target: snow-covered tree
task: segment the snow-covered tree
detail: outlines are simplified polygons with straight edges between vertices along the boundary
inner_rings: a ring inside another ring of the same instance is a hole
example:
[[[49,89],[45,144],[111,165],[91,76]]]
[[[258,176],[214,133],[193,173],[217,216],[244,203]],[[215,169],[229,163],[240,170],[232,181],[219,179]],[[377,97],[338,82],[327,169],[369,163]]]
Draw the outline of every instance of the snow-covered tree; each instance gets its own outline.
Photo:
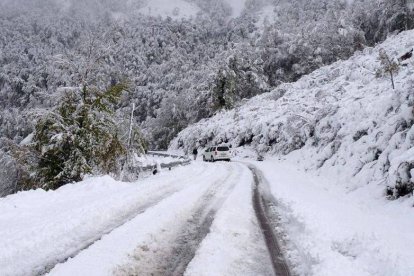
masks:
[[[48,114],[37,123],[34,139],[34,149],[38,154],[38,163],[35,167],[35,171],[41,183],[44,183],[44,188],[56,188],[71,181],[80,181],[85,175],[94,172],[118,174],[120,167],[120,159],[124,156],[125,148],[119,138],[116,124],[112,117],[113,105],[117,103],[122,93],[127,87],[125,83],[119,83],[110,87],[105,91],[100,91],[94,88],[86,86],[76,91],[71,91],[66,93],[58,107]]]
[[[176,113],[174,119],[181,128],[214,114],[217,108],[217,83],[227,75],[227,88],[224,94],[227,98],[228,107],[235,106],[241,100],[264,92],[284,82],[294,81],[320,67],[350,56],[354,52],[383,40],[389,34],[413,27],[413,9],[404,0],[355,0],[348,3],[341,0],[282,0],[273,2],[265,0],[249,0],[246,4],[247,9],[237,18],[231,18],[231,8],[222,0],[192,0],[202,9],[197,17],[192,19],[174,19],[166,17],[136,16],[146,1],[118,1],[112,0],[83,2],[74,0],[57,1],[47,0],[38,1],[18,0],[14,1],[2,1],[0,11],[0,134],[18,142],[34,130],[34,122],[30,114],[54,107],[60,91],[66,87],[78,86],[85,80],[94,84],[102,90],[123,79],[131,80],[131,93],[121,99],[116,108],[118,114],[129,113],[130,102],[134,102],[137,107],[135,114],[136,125],[145,127],[144,133],[149,137],[159,136],[150,146],[158,149],[174,136],[175,132],[168,129],[168,116],[163,116],[178,98],[192,100],[187,104],[180,104],[188,114],[183,117]],[[272,2],[275,14],[263,28],[258,25],[258,10]]]

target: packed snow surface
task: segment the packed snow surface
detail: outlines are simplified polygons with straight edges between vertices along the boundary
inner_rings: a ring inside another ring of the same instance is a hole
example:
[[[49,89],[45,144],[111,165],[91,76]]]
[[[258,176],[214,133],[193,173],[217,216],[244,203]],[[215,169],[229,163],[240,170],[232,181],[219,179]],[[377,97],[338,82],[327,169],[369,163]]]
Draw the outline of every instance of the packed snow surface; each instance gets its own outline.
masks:
[[[370,185],[349,192],[344,185],[333,185],[338,181],[334,175],[321,177],[314,172],[301,170],[294,158],[289,156],[284,159],[268,158],[263,162],[251,161],[247,158],[239,162],[221,162],[213,164],[199,162],[132,183],[118,182],[109,177],[96,177],[49,192],[40,190],[24,192],[0,199],[0,275],[33,275],[47,273],[54,275],[146,275],[153,273],[165,276],[175,263],[174,256],[192,248],[195,254],[189,255],[188,264],[183,270],[184,275],[273,275],[272,268],[260,228],[252,206],[253,177],[247,165],[254,164],[264,176],[263,191],[273,198],[274,228],[282,240],[282,246],[293,271],[299,275],[377,276],[382,275],[414,276],[414,238],[414,216],[410,197],[389,202]],[[198,228],[198,223],[209,218],[213,220],[207,229]],[[198,236],[197,231],[207,231],[205,236]]]
[[[186,275],[197,275],[207,267],[221,275],[238,275],[248,272],[252,275],[271,275],[271,268],[264,243],[251,204],[251,193],[252,175],[246,166],[235,163],[208,164],[196,162],[192,165],[165,172],[158,176],[131,183],[118,182],[109,177],[93,178],[49,192],[39,190],[20,193],[0,200],[0,275],[35,275],[47,272],[51,275],[147,275],[158,272],[162,274],[174,263],[165,263],[174,256],[173,248],[180,248],[182,241],[197,245],[195,256]],[[211,215],[204,210],[217,212],[208,235],[199,249],[197,243],[197,239],[186,241],[186,231],[194,226],[191,221]],[[209,266],[212,260],[221,260],[216,266]]]
[[[91,178],[79,183],[67,185],[55,191],[47,191],[40,190],[23,192],[0,199],[0,275],[29,275],[43,272],[58,262],[63,261],[88,245],[96,239],[135,216],[145,208],[170,195],[196,182],[201,181],[209,175],[205,166],[198,166],[184,167],[133,183],[126,183],[118,182],[107,176],[95,178]],[[188,175],[196,176],[189,180]]]
[[[204,241],[195,258],[191,263],[185,275],[240,275],[244,273],[255,275],[270,275],[271,270],[268,262],[264,243],[257,228],[250,200],[251,175],[247,168],[239,164],[211,165],[209,172],[215,172],[202,181],[194,179],[194,175],[187,175],[194,180],[192,185],[180,192],[175,194],[146,211],[121,227],[72,259],[51,271],[50,275],[122,275],[169,275],[168,270],[168,259],[176,253],[169,251],[179,242],[175,238],[185,232],[190,226],[187,222],[192,220],[192,214],[199,204],[203,203],[203,194],[213,193],[217,195],[209,207],[216,207],[220,209],[210,233]],[[207,268],[218,273],[208,273]],[[224,204],[219,204],[220,199],[225,200]],[[229,188],[232,195],[227,195]]]
[[[273,275],[269,257],[261,235],[253,209],[252,200],[252,188],[253,178],[251,172],[245,167],[239,181],[239,183],[232,192],[218,213],[210,230],[211,232],[202,243],[195,257],[189,265],[184,276],[236,275]]]

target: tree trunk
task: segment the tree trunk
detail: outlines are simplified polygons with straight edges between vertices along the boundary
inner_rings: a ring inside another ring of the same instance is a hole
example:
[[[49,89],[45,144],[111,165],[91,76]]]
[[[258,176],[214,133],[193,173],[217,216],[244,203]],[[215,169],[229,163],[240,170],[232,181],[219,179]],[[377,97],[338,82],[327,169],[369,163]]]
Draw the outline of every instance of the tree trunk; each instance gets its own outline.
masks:
[[[130,119],[129,131],[128,136],[127,147],[125,160],[123,165],[122,168],[120,176],[120,180],[123,181],[125,168],[128,164],[128,163],[130,156],[130,150],[132,142],[132,138],[133,122],[134,115],[135,109],[135,103],[132,104],[132,109]]]
[[[392,87],[395,91],[395,87],[393,75],[392,69],[390,72],[390,76],[392,84]]]

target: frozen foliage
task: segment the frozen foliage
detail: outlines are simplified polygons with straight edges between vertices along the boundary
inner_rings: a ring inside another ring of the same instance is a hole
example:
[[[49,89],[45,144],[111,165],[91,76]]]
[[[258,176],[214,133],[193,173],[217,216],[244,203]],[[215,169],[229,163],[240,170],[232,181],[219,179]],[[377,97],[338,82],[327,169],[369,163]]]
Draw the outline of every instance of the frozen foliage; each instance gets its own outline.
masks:
[[[102,88],[126,78],[132,82],[130,93],[121,102],[117,108],[121,117],[128,113],[132,102],[137,105],[136,123],[145,129],[145,133],[154,148],[166,148],[170,140],[187,125],[213,115],[218,109],[234,107],[240,100],[269,91],[269,87],[285,82],[293,81],[323,65],[347,58],[357,49],[382,40],[391,32],[404,30],[412,27],[411,11],[403,0],[382,0],[374,1],[356,0],[348,4],[341,0],[281,1],[254,0],[240,1],[221,0],[133,1],[28,0],[9,1],[0,2],[0,135],[19,142],[32,131],[40,112],[57,104],[55,100],[61,88],[79,86],[78,69],[84,67],[90,44],[98,45],[106,50],[106,57],[100,61],[94,78]],[[270,20],[262,19],[264,11]]]
[[[33,152],[39,160],[34,165],[37,183],[42,183],[42,188],[54,189],[70,182],[83,180],[84,175],[94,173],[119,174],[121,161],[124,157],[127,145],[119,138],[117,125],[113,119],[112,109],[119,99],[122,93],[127,87],[123,82],[112,86],[104,91],[85,85],[77,91],[65,93],[62,100],[56,108],[39,120],[36,126],[33,142]]]
[[[210,119],[203,120],[181,132],[171,145],[172,149],[181,148],[188,150],[197,142],[203,145],[219,143],[230,143],[236,147],[250,145],[259,152],[268,152],[285,155],[293,152],[306,168],[324,171],[334,171],[344,179],[350,180],[348,184],[350,189],[359,187],[363,182],[381,183],[383,190],[389,185],[389,196],[393,197],[404,196],[413,190],[414,176],[413,172],[414,120],[413,114],[414,100],[412,92],[414,88],[414,59],[410,58],[399,64],[399,74],[394,75],[395,89],[393,91],[388,75],[380,76],[375,73],[385,65],[381,63],[381,57],[385,51],[393,62],[413,48],[414,44],[414,31],[408,31],[389,39],[377,48],[367,48],[346,61],[341,61],[320,69],[294,83],[283,84],[270,93],[258,96],[228,112],[222,112]]]
[[[16,169],[16,165],[12,157],[3,151],[0,151],[0,165],[1,171],[0,173],[2,177],[0,179],[0,197],[16,192],[18,190],[17,187],[18,174]]]
[[[25,146],[21,146],[17,145],[12,141],[6,138],[0,138],[0,197],[5,196],[18,191],[25,188],[28,188],[30,184],[30,167],[33,161],[33,157],[30,152]]]
[[[213,115],[221,110],[237,107],[241,101],[266,92],[283,82],[291,82],[323,65],[347,58],[356,50],[382,40],[390,33],[412,28],[412,11],[405,1],[397,0],[387,1],[383,0],[373,1],[356,0],[347,4],[340,0],[287,1],[249,0],[240,2],[219,0],[167,1],[62,0],[14,1],[9,0],[0,2],[0,136],[15,144],[1,150],[7,153],[6,159],[2,158],[5,167],[15,166],[17,154],[9,151],[33,131],[39,119],[56,106],[64,92],[80,86],[87,80],[101,90],[127,79],[131,84],[129,93],[125,94],[116,106],[114,122],[127,134],[131,104],[135,104],[134,125],[141,128],[152,148],[167,148],[170,141],[186,126]],[[8,170],[1,170],[0,176],[3,180],[15,175]],[[3,184],[10,188],[14,185],[8,180]],[[156,13],[145,14],[149,9]]]

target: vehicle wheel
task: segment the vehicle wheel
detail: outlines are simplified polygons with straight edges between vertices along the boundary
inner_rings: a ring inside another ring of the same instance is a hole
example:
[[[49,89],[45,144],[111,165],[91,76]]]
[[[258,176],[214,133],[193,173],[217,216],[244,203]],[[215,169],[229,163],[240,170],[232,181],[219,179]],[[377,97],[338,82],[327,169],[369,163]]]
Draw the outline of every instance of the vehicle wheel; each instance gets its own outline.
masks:
[[[204,155],[203,156],[203,161],[206,162],[207,161]]]

